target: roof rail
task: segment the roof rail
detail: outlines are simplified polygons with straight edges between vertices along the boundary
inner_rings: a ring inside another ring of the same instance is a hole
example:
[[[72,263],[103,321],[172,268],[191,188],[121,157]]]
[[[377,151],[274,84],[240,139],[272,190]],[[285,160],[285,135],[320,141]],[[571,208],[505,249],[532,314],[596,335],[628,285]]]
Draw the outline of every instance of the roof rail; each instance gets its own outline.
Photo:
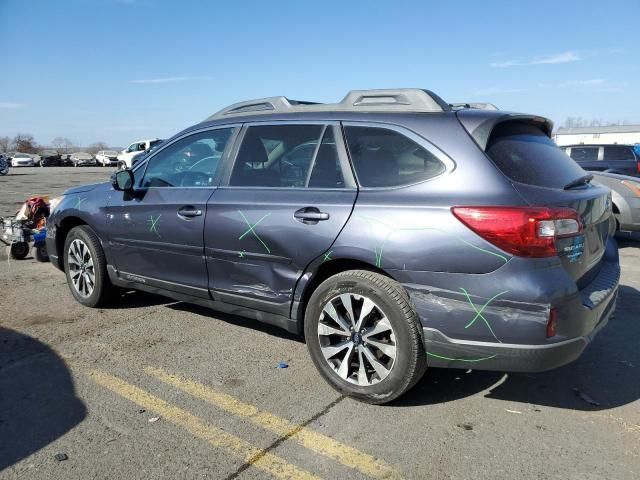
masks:
[[[349,92],[340,103],[328,104],[291,100],[283,96],[271,97],[235,103],[217,112],[206,119],[208,121],[237,115],[294,112],[327,112],[331,111],[348,112],[437,112],[450,111],[450,106],[434,93],[428,90],[407,88],[403,89],[355,90]]]
[[[452,103],[448,105],[454,110],[467,109],[495,110],[500,110],[497,106],[491,103],[481,102],[467,103]]]

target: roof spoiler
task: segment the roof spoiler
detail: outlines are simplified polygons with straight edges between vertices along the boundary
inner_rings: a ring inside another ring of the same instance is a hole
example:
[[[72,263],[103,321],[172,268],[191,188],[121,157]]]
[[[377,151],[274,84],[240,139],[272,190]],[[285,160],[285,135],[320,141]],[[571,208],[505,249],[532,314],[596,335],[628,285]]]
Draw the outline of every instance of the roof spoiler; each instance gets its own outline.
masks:
[[[455,112],[460,122],[484,152],[492,132],[497,125],[507,122],[519,122],[526,123],[538,126],[546,135],[550,137],[553,129],[553,122],[547,118],[534,115],[497,111],[481,110],[464,109]]]

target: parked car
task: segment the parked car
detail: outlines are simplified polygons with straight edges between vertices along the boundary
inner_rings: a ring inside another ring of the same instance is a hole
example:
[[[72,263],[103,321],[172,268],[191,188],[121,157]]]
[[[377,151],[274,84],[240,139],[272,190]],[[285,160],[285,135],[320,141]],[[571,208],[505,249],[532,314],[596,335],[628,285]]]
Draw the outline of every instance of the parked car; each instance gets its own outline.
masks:
[[[129,167],[123,164],[119,166],[122,168],[133,168],[136,164],[142,160],[148,155],[155,150],[159,148],[163,145],[164,140],[160,140],[159,142],[155,142],[149,149],[139,153],[135,154],[131,159],[131,166]]]
[[[104,166],[118,166],[118,152],[111,150],[101,150],[96,155],[96,161],[99,165]]]
[[[614,174],[597,172],[593,174],[594,176],[594,181],[606,186],[612,190],[613,211],[616,221],[616,230],[623,232],[635,232],[640,231],[640,180],[636,177],[626,176]]]
[[[6,156],[5,154],[0,154],[0,176],[4,176],[8,174],[9,172],[10,167],[9,160]]]
[[[586,145],[582,144],[562,147],[570,157],[580,164],[581,167],[589,171],[598,171],[623,175],[640,176],[640,155],[635,150],[633,145],[609,144],[611,145]]]
[[[73,154],[61,154],[60,157],[60,165],[63,166],[73,166],[73,162],[71,160],[71,155]]]
[[[76,152],[71,155],[70,160],[74,167],[85,166],[95,166],[97,163],[95,158],[90,153],[84,152]]]
[[[123,150],[118,155],[119,164],[120,168],[132,168],[132,163],[133,157],[151,149],[154,146],[158,144],[163,140],[156,138],[155,139],[143,140],[137,141],[133,143],[127,148]]]
[[[24,153],[14,153],[11,158],[11,167],[32,167],[36,165],[31,155]]]
[[[41,167],[56,166],[61,166],[61,161],[60,156],[57,151],[53,150],[43,150],[40,155],[41,159],[39,164]]]
[[[47,248],[53,264],[65,272],[71,293],[79,303],[92,308],[107,303],[113,287],[144,290],[270,323],[304,335],[312,359],[322,376],[340,392],[370,403],[386,403],[414,386],[428,366],[509,371],[542,371],[576,360],[614,310],[620,273],[610,190],[598,184],[549,139],[553,123],[539,116],[484,109],[452,109],[439,96],[424,89],[352,91],[338,104],[312,104],[275,97],[234,104],[174,136],[131,169],[116,171],[111,182],[70,188],[47,220]]]

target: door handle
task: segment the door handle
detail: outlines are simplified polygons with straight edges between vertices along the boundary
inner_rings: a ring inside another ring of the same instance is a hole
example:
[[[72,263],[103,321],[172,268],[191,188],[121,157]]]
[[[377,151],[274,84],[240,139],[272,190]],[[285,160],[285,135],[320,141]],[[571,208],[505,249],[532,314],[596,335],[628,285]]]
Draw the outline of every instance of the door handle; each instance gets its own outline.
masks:
[[[202,211],[200,209],[196,209],[192,206],[184,206],[178,210],[178,216],[179,216],[183,218],[193,218],[202,215]]]
[[[330,217],[329,213],[322,212],[316,207],[305,207],[298,210],[294,213],[294,218],[306,224],[315,224],[320,221],[328,220]]]

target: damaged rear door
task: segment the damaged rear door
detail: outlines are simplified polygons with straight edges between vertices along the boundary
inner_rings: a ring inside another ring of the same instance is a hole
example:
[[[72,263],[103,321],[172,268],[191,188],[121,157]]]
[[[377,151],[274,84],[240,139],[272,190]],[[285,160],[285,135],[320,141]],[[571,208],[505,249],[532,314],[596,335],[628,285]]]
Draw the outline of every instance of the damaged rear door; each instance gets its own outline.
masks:
[[[214,299],[267,312],[288,316],[296,283],[310,262],[321,255],[330,254],[329,249],[351,214],[357,192],[348,163],[338,124],[334,122],[251,123],[244,127],[235,162],[228,170],[222,185],[208,202],[204,237],[210,290]]]

